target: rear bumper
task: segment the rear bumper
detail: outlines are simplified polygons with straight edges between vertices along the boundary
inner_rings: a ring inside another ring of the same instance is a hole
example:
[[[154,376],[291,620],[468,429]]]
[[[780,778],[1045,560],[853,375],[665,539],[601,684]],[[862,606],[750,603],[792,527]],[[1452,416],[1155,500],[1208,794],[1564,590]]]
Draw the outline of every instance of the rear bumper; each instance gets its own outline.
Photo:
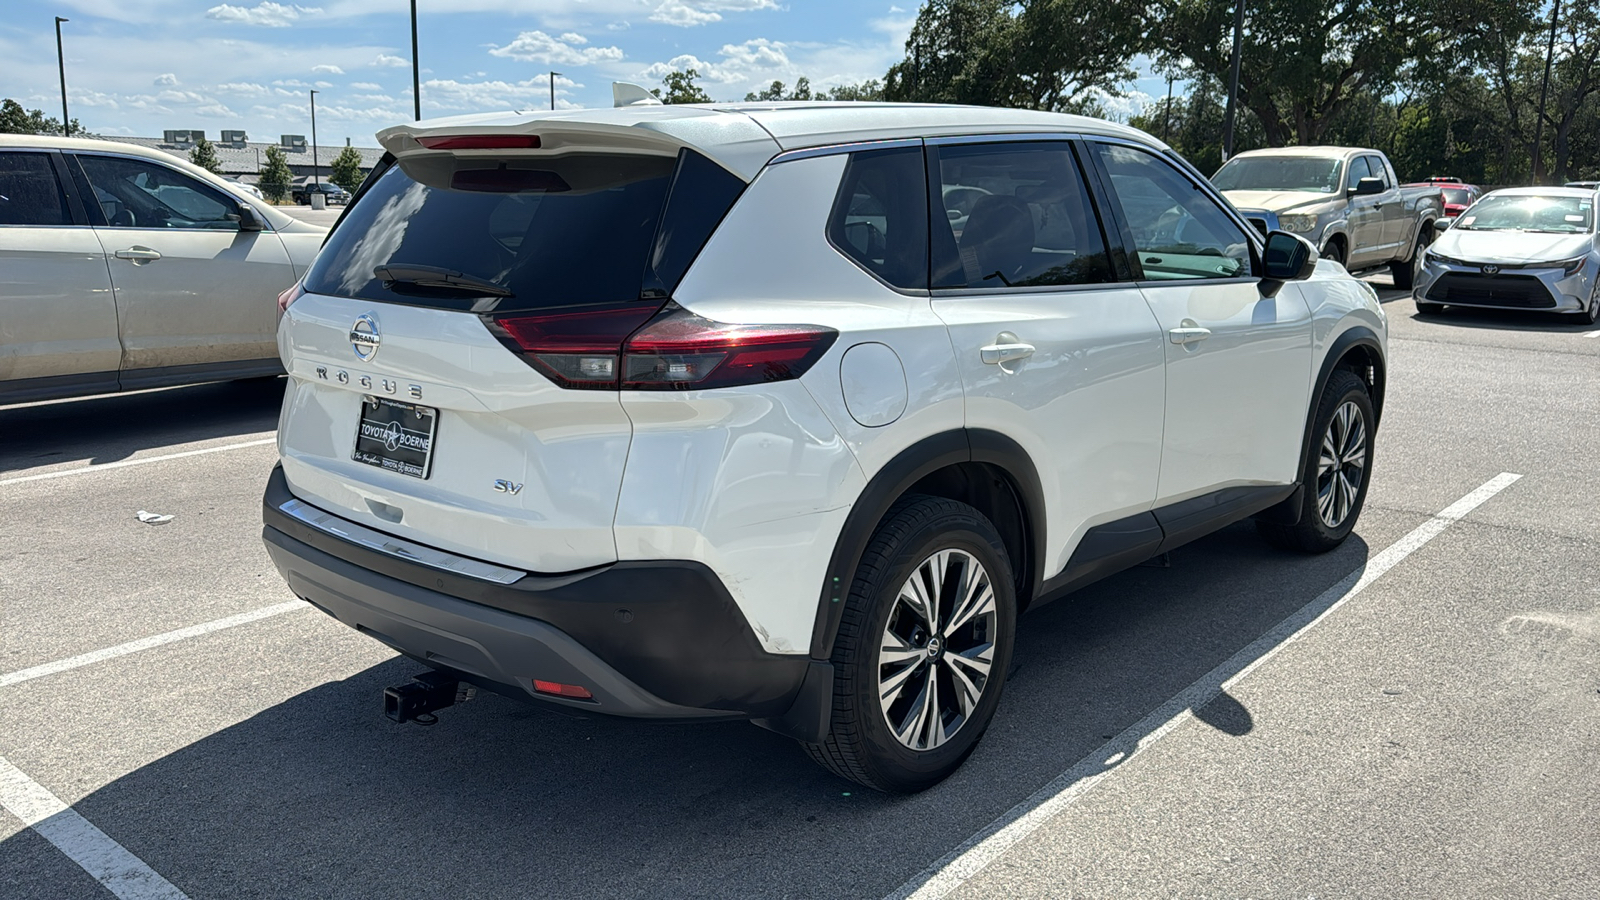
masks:
[[[818,664],[805,656],[766,654],[726,589],[705,565],[687,561],[625,562],[563,575],[528,574],[507,585],[395,557],[330,534],[284,512],[281,507],[293,499],[281,469],[274,469],[263,500],[264,540],[270,556],[294,593],[346,624],[433,668],[453,671],[505,693],[596,713],[661,720],[783,718],[796,707],[803,683],[825,679],[831,691],[831,673],[810,673]],[[577,700],[534,693],[534,679],[585,686],[595,699]]]

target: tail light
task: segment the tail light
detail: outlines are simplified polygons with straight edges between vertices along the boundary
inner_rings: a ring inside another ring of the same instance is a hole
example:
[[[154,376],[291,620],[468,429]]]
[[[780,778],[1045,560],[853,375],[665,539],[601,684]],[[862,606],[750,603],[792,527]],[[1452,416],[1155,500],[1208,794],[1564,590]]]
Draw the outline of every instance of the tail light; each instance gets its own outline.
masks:
[[[539,136],[533,135],[500,133],[495,134],[428,136],[416,137],[417,143],[426,149],[435,150],[519,149],[538,149],[542,146]]]
[[[287,289],[279,294],[277,300],[278,311],[280,316],[286,312],[289,306],[305,293],[304,287],[302,282],[298,281]]]
[[[827,351],[838,335],[833,329],[807,325],[740,325],[715,322],[674,306],[659,312],[653,307],[627,307],[577,312],[493,317],[498,333],[533,366],[562,387],[575,389],[682,390],[717,388],[789,380],[800,377]]]

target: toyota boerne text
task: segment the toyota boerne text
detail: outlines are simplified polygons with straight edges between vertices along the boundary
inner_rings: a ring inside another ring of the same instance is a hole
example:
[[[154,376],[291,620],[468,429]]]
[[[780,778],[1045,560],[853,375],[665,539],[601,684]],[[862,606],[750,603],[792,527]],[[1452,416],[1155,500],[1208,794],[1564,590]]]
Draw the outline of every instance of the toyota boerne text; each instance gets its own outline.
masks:
[[[1295,234],[1257,232],[1188,164],[1148,134],[1096,119],[1031,111],[870,103],[662,106],[619,84],[617,109],[484,115],[395,126],[378,133],[386,152],[299,286],[285,295],[278,343],[289,378],[264,506],[266,548],[295,594],[431,670],[387,693],[393,719],[425,718],[478,687],[574,711],[666,721],[745,719],[795,739],[832,772],[883,791],[920,791],[952,773],[974,749],[998,706],[1023,611],[1250,516],[1272,544],[1310,553],[1334,548],[1351,533],[1364,504],[1386,377],[1386,322],[1374,292]]]

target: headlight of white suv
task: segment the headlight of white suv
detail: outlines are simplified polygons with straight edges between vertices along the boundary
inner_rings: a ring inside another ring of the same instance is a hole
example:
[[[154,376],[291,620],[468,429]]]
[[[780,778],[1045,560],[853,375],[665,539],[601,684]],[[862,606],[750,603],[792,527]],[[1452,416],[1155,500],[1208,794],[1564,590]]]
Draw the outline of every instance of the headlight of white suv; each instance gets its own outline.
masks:
[[[1279,217],[1279,224],[1282,229],[1290,232],[1303,234],[1311,231],[1316,228],[1318,216],[1314,214],[1286,214]]]

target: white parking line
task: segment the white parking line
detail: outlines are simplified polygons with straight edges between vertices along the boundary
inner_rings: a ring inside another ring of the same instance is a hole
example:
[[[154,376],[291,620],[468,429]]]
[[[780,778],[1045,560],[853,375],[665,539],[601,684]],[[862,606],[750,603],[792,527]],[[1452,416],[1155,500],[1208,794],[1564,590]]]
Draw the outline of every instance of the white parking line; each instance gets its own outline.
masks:
[[[1381,552],[1275,627],[1077,763],[887,896],[884,900],[932,900],[944,897],[1076,801],[1117,768],[1164,737],[1201,707],[1299,638],[1382,575],[1466,515],[1522,476],[1503,472],[1434,516]]]
[[[147,637],[111,647],[0,675],[0,688],[31,680],[216,631],[303,609],[309,609],[310,605],[298,600],[293,600],[208,622]]]
[[[153,463],[274,443],[276,438],[268,438],[156,456],[131,459],[39,474],[0,479],[0,487],[15,484],[53,479],[83,474],[87,474]]]
[[[126,849],[4,758],[0,756],[0,804],[65,854],[119,898],[126,900],[188,900],[186,895]]]

